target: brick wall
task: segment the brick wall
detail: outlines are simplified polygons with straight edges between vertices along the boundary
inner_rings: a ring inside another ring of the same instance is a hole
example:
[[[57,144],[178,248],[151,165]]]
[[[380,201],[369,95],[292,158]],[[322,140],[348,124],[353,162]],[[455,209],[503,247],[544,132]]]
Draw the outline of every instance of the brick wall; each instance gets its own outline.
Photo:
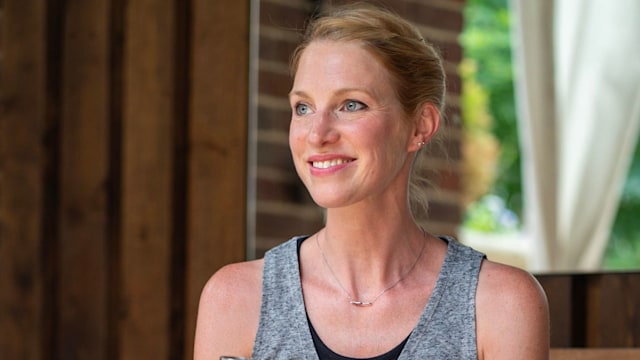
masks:
[[[321,6],[329,1],[293,0],[261,0],[259,15],[259,45],[257,113],[256,120],[257,153],[255,175],[255,236],[254,253],[249,256],[261,257],[265,250],[297,234],[312,233],[322,226],[323,213],[312,201],[303,185],[298,179],[292,164],[288,146],[288,128],[290,113],[287,96],[291,83],[288,74],[288,62],[289,56],[299,40],[299,31],[316,6]],[[426,163],[420,164],[422,171],[428,172],[434,185],[430,192],[429,220],[424,225],[429,231],[439,234],[455,234],[462,212],[460,201],[460,146],[461,132],[459,114],[460,79],[457,74],[457,67],[462,57],[462,50],[457,40],[463,25],[463,0],[391,0],[380,1],[419,26],[424,36],[436,45],[442,52],[448,77],[446,124],[442,129],[441,145],[429,148],[430,154]],[[332,1],[336,4],[345,1]]]

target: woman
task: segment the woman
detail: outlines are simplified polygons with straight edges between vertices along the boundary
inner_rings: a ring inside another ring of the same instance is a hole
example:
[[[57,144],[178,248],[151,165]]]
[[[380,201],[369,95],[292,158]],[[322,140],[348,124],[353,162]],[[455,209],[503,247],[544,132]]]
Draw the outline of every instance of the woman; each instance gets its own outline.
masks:
[[[548,311],[545,296],[537,282],[527,272],[489,261],[481,254],[449,238],[432,236],[417,225],[414,215],[422,200],[419,176],[411,172],[422,147],[437,133],[444,104],[444,73],[439,56],[412,25],[387,11],[365,5],[341,7],[311,23],[302,42],[292,57],[291,68],[294,81],[289,97],[291,102],[290,145],[296,170],[315,202],[326,209],[326,226],[311,236],[296,237],[268,252],[264,259],[225,266],[210,278],[202,293],[196,334],[195,360],[218,359],[222,355],[251,356],[255,359],[399,359],[548,359]]]

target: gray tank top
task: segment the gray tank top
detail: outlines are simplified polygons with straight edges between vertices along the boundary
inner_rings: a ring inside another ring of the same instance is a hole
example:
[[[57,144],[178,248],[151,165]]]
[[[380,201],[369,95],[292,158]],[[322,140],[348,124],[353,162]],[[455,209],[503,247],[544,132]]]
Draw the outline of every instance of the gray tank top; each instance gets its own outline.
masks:
[[[415,359],[477,359],[475,311],[475,297],[480,267],[484,255],[450,238],[442,237],[448,244],[447,253],[435,286],[427,304],[416,326],[410,335],[398,359],[402,360]],[[265,255],[263,275],[261,312],[252,356],[253,360],[271,359],[311,359],[318,360],[311,335],[304,305],[299,268],[298,243],[305,237],[295,237],[290,240],[268,251]]]

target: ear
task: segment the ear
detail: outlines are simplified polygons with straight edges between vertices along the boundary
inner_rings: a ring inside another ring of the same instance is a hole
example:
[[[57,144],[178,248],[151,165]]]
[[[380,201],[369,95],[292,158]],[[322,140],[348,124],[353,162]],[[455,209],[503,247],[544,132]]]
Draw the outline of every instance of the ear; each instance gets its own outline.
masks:
[[[423,146],[431,140],[438,130],[440,123],[440,114],[437,108],[432,103],[424,103],[419,111],[416,115],[413,132],[409,146],[409,151],[414,152],[419,150]]]

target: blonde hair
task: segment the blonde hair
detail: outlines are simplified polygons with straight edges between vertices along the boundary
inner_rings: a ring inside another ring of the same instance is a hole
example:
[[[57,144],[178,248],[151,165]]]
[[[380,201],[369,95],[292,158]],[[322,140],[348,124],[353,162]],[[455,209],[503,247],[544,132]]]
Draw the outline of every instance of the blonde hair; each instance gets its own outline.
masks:
[[[290,71],[293,78],[296,74],[300,56],[312,41],[325,40],[360,43],[377,58],[389,72],[394,81],[397,96],[408,118],[414,118],[426,102],[434,105],[442,117],[445,104],[446,78],[440,55],[433,45],[424,40],[417,28],[409,22],[391,11],[365,3],[357,3],[337,7],[313,20],[308,24],[302,41],[293,52],[290,63]],[[409,184],[409,206],[415,220],[425,215],[428,205],[428,199],[426,191],[429,181],[417,166],[412,166]],[[423,152],[419,151],[414,160],[414,164],[421,161]]]

